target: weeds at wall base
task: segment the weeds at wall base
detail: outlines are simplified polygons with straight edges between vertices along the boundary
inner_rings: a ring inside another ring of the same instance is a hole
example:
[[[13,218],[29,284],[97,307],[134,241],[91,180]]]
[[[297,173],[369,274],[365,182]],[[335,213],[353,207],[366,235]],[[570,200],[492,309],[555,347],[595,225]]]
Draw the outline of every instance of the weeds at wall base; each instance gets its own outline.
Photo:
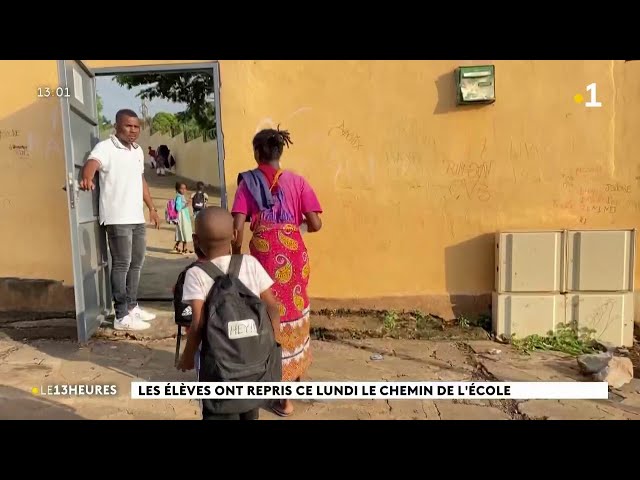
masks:
[[[379,310],[330,310],[326,309],[314,312],[314,317],[325,317],[330,319],[345,318],[344,327],[341,326],[341,322],[332,322],[331,328],[323,328],[322,322],[317,322],[314,328],[312,324],[312,336],[322,340],[381,338],[429,340],[469,340],[488,339],[491,322],[490,317],[484,316],[472,321],[462,317],[458,319],[446,320],[436,315],[428,314],[415,310],[409,311]]]
[[[520,339],[512,336],[507,340],[519,353],[528,354],[534,351],[555,351],[574,356],[586,354],[598,353],[607,350],[594,337],[596,331],[584,328],[579,330],[569,325],[559,325],[556,331],[550,331],[546,336],[536,335],[531,335]]]

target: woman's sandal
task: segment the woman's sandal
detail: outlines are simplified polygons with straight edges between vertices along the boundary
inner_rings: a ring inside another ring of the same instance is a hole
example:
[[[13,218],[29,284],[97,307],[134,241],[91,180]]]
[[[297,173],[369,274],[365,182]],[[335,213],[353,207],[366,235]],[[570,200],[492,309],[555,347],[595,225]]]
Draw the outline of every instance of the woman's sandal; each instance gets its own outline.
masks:
[[[275,403],[271,404],[270,409],[273,413],[281,417],[288,417],[292,415],[293,411],[288,413],[284,412],[278,404],[278,403],[273,402]]]

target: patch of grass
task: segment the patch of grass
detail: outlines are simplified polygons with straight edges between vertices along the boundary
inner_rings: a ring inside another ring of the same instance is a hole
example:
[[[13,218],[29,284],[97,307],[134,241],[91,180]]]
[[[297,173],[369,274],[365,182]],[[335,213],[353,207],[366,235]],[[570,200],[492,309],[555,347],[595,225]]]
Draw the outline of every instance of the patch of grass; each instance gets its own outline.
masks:
[[[415,330],[418,331],[426,330],[435,328],[440,327],[440,322],[431,315],[429,314],[425,314],[417,310],[409,312],[409,319],[415,322]]]
[[[597,353],[601,351],[599,344],[593,337],[595,330],[583,329],[578,331],[570,326],[560,324],[555,332],[549,332],[547,336],[535,335],[531,335],[521,339],[511,338],[511,345],[521,353],[528,354],[533,351],[556,351],[575,356],[586,354]]]
[[[391,331],[395,330],[398,325],[399,316],[397,312],[393,311],[388,311],[384,313],[383,320],[383,325],[386,330]]]
[[[468,328],[470,327],[470,323],[466,316],[462,315],[456,320],[458,321],[458,325],[462,328]]]

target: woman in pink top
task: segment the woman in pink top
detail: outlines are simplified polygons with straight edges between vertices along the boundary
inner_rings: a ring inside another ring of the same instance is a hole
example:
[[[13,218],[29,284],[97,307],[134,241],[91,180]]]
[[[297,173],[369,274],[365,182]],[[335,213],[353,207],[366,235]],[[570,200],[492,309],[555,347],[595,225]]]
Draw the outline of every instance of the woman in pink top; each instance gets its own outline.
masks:
[[[280,159],[285,146],[292,144],[289,133],[285,131],[266,129],[256,134],[253,140],[254,157],[259,166],[253,170],[242,173],[238,176],[238,188],[232,209],[235,233],[233,252],[240,253],[243,240],[244,223],[249,220],[252,236],[249,245],[251,254],[259,261],[275,282],[272,288],[279,303],[281,322],[280,334],[278,340],[283,350],[283,381],[299,381],[311,364],[312,358],[310,348],[310,305],[307,289],[310,273],[310,268],[308,252],[302,237],[300,227],[310,232],[318,232],[322,225],[320,215],[322,209],[313,189],[303,177],[280,167]],[[274,404],[274,412],[282,416],[292,415],[293,405],[288,399]]]

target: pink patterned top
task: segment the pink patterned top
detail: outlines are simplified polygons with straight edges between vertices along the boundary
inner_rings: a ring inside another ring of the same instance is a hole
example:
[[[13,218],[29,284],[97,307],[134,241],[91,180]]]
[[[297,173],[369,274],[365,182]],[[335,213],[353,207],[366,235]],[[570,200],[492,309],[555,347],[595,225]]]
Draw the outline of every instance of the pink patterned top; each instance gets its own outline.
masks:
[[[301,176],[289,171],[283,171],[278,180],[278,188],[274,192],[273,196],[275,203],[271,209],[259,212],[259,207],[245,183],[241,181],[235,196],[232,208],[232,213],[242,213],[251,218],[260,213],[260,220],[270,223],[279,224],[289,223],[299,226],[304,222],[304,213],[322,213],[322,208],[312,186]]]

